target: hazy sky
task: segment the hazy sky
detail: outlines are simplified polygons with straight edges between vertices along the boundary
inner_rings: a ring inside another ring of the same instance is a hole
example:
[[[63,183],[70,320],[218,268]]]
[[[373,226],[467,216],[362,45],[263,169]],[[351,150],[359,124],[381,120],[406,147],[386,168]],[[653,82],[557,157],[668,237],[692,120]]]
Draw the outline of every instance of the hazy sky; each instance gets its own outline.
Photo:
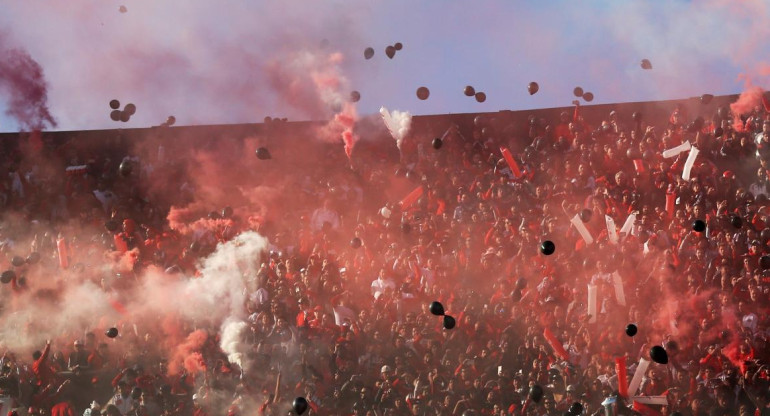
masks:
[[[316,57],[294,66],[300,51],[329,54],[338,50],[344,57],[332,72],[348,79],[341,90],[360,90],[359,114],[376,113],[381,105],[418,114],[476,112],[570,105],[575,85],[595,94],[594,103],[682,98],[707,93],[722,94],[741,92],[745,82],[738,75],[747,73],[755,84],[764,85],[770,72],[763,60],[770,55],[769,1],[691,0],[656,1],[591,0],[571,1],[512,1],[392,0],[388,1],[202,0],[8,0],[0,2],[0,30],[7,39],[5,47],[23,47],[42,65],[49,88],[49,106],[60,130],[147,126],[161,123],[169,115],[175,115],[179,124],[212,124],[261,121],[267,114],[296,120],[325,117],[285,95],[287,90],[308,88],[301,78],[319,61]],[[138,111],[128,124],[110,121],[108,102],[113,98],[136,104]],[[4,114],[9,96],[0,94],[0,131],[16,131],[19,124]],[[486,93],[487,101],[481,105],[461,92],[467,83]],[[385,46],[401,41],[405,46],[391,61],[384,56]],[[418,101],[414,90],[423,85],[432,91],[429,100]],[[530,97],[525,88],[531,80],[540,83],[540,93]],[[364,61],[363,52],[368,45],[377,50],[373,59]],[[645,72],[638,63],[645,57],[651,61],[654,69]],[[127,13],[119,13],[119,6],[126,5]]]

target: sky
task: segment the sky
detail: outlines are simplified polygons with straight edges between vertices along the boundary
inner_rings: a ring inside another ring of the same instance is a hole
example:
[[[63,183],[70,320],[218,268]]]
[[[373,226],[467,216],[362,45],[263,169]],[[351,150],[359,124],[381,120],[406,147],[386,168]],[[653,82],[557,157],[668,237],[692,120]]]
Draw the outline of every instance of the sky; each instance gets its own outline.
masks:
[[[47,105],[56,123],[53,131],[156,126],[174,114],[178,125],[245,123],[261,122],[265,116],[285,117],[292,121],[327,119],[333,115],[317,82],[334,78],[337,92],[360,91],[357,114],[376,114],[381,106],[421,114],[484,112],[567,106],[575,99],[572,88],[579,86],[595,95],[594,104],[684,98],[705,94],[738,94],[750,83],[761,86],[768,82],[770,49],[770,1],[684,0],[653,1],[595,0],[570,1],[336,0],[66,0],[3,1],[0,7],[0,55],[11,49],[24,50],[41,66],[47,88]],[[5,85],[0,73],[0,132],[13,132],[28,125],[7,113],[17,92]],[[134,103],[138,110],[127,124],[110,121],[109,100]],[[462,94],[466,84],[486,93],[484,104]],[[385,47],[399,41],[404,45],[392,60],[385,57]],[[430,98],[421,102],[414,93],[420,85],[430,88]],[[537,81],[541,91],[529,96],[526,84]],[[366,61],[362,51],[371,45],[376,56]],[[650,59],[653,70],[642,70],[640,60]]]

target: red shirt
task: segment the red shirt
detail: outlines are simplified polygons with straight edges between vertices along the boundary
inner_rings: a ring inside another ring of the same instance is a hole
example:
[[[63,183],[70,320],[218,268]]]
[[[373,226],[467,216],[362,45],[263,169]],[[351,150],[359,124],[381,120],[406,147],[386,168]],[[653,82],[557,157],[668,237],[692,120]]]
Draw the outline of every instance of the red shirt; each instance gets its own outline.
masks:
[[[73,406],[68,402],[61,402],[54,406],[51,410],[51,416],[75,416],[75,412]]]

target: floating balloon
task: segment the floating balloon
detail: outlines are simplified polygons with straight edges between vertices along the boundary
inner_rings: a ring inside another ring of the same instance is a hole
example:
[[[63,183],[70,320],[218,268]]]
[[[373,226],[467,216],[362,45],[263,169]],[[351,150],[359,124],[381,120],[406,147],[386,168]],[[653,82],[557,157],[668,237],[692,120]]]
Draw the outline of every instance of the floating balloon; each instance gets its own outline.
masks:
[[[768,255],[764,255],[760,258],[759,262],[760,266],[763,270],[767,270],[770,269],[770,256]]]
[[[121,111],[123,112],[120,112],[120,121],[122,122],[126,122],[130,121],[131,114],[125,111]]]
[[[0,280],[3,284],[7,284],[11,282],[16,277],[16,273],[15,272],[11,270],[7,270],[0,274]]]
[[[469,85],[464,88],[464,94],[469,97],[471,97],[475,95],[475,88]]]
[[[121,116],[122,112],[119,110],[114,110],[110,112],[110,117],[113,121],[117,121],[116,122],[121,120]]]
[[[576,97],[582,97],[584,93],[583,89],[582,88],[578,86],[573,89],[573,95]]]
[[[642,117],[642,114],[639,112],[634,112],[632,115],[632,119],[637,122],[641,121]]]
[[[661,346],[653,346],[650,351],[650,358],[655,362],[661,364],[668,364],[668,356],[666,350]]]
[[[703,94],[702,96],[701,94],[700,100],[702,104],[706,105],[710,103],[714,97],[712,94]]]
[[[361,96],[359,92],[357,91],[352,91],[350,94],[350,101],[353,102],[357,102],[360,100]]]
[[[730,220],[731,224],[734,228],[739,229],[742,227],[743,223],[742,219],[740,216],[736,215],[732,215]]]
[[[368,60],[372,58],[374,56],[375,52],[373,48],[371,47],[367,47],[364,52],[364,56],[366,60]]]
[[[403,44],[399,42],[397,42],[393,45],[394,47],[394,49],[398,51],[402,50],[403,46]]]
[[[652,69],[652,65],[650,61],[647,59],[642,59],[641,64],[641,68],[646,70],[650,70]]]
[[[539,403],[542,398],[543,398],[544,392],[541,386],[537,385],[532,385],[534,386],[530,387],[529,394],[529,399],[533,401],[535,403]]]
[[[116,99],[114,99],[109,102],[109,105],[112,110],[119,109],[120,105],[120,102]]]
[[[522,277],[518,279],[516,283],[516,289],[517,289],[521,290],[525,288],[527,284],[527,280],[523,277]]]
[[[584,209],[580,212],[579,216],[581,220],[583,223],[587,223],[591,221],[592,215],[592,211],[589,209]]]
[[[39,262],[41,258],[40,254],[36,252],[33,252],[28,255],[26,259],[26,263],[30,265],[33,265]]]
[[[628,324],[626,327],[625,332],[629,337],[633,337],[637,334],[638,330],[637,326],[634,324]]]
[[[176,121],[176,120],[175,116],[172,115],[168,117],[165,124],[168,126],[174,125]]]
[[[119,332],[117,328],[113,327],[110,327],[105,333],[105,335],[109,338],[115,338],[118,336]]]
[[[443,306],[440,302],[436,301],[432,301],[429,307],[430,312],[434,315],[438,316],[442,316],[446,313]]]
[[[443,146],[443,142],[441,138],[434,138],[432,142],[432,147],[437,150],[438,150]]]
[[[233,208],[229,206],[226,206],[226,207],[222,209],[221,216],[223,218],[230,218],[233,216],[234,212]]]
[[[545,255],[550,255],[554,253],[555,251],[555,245],[552,241],[548,240],[547,240],[543,242],[542,241],[540,248],[541,253]]]
[[[268,124],[272,122],[273,121],[271,117],[270,116],[266,116],[263,120],[263,121],[264,124]]]
[[[396,51],[395,47],[391,46],[387,46],[385,50],[386,56],[390,59],[391,59],[395,56],[396,52]]]
[[[475,98],[477,102],[482,103],[486,101],[486,96],[484,92],[478,92],[475,94]]]
[[[272,158],[270,153],[268,149],[264,147],[261,147],[256,150],[256,155],[259,160],[268,160]]]
[[[131,175],[133,168],[131,161],[127,160],[123,160],[119,166],[119,171],[120,175],[126,177]]]
[[[126,6],[122,5],[119,8],[119,12],[122,13],[126,13],[127,11],[127,10]]]
[[[136,107],[134,104],[130,103],[126,105],[124,109],[124,112],[129,114],[129,116],[134,115],[136,111]]]
[[[361,247],[362,245],[362,241],[360,238],[356,237],[355,237],[351,240],[350,244],[352,248],[357,249]]]
[[[452,316],[446,315],[445,315],[443,319],[443,327],[448,330],[449,330],[453,329],[456,325],[456,321]]]
[[[584,410],[584,406],[579,402],[574,402],[570,407],[568,411],[568,413],[572,416],[578,416],[582,414]]]
[[[209,219],[216,220],[221,218],[218,212],[214,211],[210,211],[212,212],[209,212],[208,217]]]
[[[14,256],[11,261],[11,264],[15,267],[20,267],[26,264],[26,262],[24,258],[20,256]]]
[[[307,400],[303,397],[298,397],[294,399],[292,406],[293,410],[299,415],[302,415],[308,408],[308,404]]]
[[[706,225],[704,221],[700,219],[696,219],[693,223],[692,227],[693,231],[700,232],[702,232],[706,230]]]
[[[539,86],[537,82],[530,82],[528,85],[527,89],[530,95],[532,95],[536,94],[539,90]]]
[[[427,100],[429,96],[430,92],[428,88],[423,86],[424,87],[419,87],[416,92],[417,96],[420,100]]]
[[[587,92],[583,94],[583,98],[586,102],[590,102],[594,99],[594,95],[590,92]]]

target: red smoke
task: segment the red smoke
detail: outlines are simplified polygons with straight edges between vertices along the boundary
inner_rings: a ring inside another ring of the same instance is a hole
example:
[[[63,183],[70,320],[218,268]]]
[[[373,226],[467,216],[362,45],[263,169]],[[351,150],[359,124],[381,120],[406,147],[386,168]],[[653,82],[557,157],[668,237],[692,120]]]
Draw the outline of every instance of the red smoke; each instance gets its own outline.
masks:
[[[201,350],[208,338],[207,333],[202,330],[198,330],[189,334],[185,340],[175,350],[169,363],[168,369],[169,375],[175,375],[179,374],[184,370],[189,373],[194,374],[203,370],[205,366]]]
[[[44,78],[42,67],[23,49],[10,49],[4,43],[4,39],[0,36],[0,91],[9,96],[7,114],[18,121],[21,128],[27,130],[39,130],[57,125],[48,108],[47,97],[48,99],[47,84]]]

